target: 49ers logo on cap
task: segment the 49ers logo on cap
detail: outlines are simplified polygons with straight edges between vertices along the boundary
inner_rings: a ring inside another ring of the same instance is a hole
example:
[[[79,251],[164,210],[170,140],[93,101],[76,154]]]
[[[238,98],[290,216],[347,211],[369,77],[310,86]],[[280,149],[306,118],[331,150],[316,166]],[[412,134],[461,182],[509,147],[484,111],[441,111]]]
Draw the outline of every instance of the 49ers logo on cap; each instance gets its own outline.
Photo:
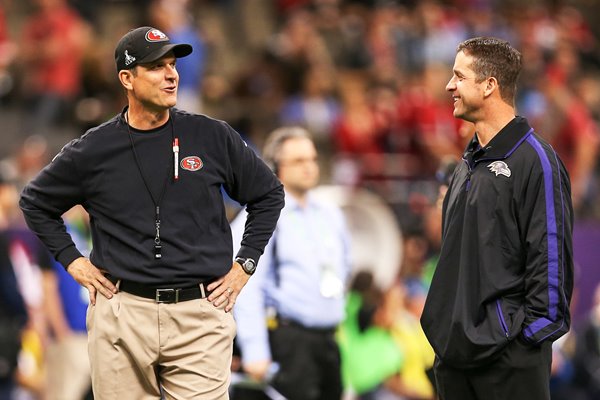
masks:
[[[146,34],[146,40],[150,42],[168,41],[169,39],[166,34],[165,34],[161,31],[157,29],[150,29]]]
[[[202,168],[203,167],[203,163],[199,156],[189,156],[184,158],[183,158],[180,163],[181,168],[190,171],[196,171]]]

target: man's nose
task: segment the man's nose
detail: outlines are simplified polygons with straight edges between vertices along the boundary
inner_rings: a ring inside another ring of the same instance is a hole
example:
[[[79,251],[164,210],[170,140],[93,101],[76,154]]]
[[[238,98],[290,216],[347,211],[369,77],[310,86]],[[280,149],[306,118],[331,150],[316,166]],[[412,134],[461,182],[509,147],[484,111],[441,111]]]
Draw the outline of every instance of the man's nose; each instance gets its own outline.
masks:
[[[166,71],[167,71],[166,73],[167,77],[171,79],[176,79],[174,78],[178,77],[178,73],[175,66],[168,65]]]

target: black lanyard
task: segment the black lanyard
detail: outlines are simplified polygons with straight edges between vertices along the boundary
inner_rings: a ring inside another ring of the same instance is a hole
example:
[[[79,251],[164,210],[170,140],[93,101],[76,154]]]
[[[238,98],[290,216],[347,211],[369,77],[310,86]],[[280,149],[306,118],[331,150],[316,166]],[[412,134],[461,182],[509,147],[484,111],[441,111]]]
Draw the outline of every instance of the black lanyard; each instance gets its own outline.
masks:
[[[130,129],[130,126],[128,121],[127,112],[125,114],[125,121],[127,125],[130,142],[136,165],[146,189],[151,198],[155,208],[155,220],[154,259],[161,259],[162,256],[161,251],[162,247],[161,243],[160,232],[161,221],[160,216],[160,206],[168,185],[170,173],[167,173],[163,187],[159,195],[158,199],[155,199],[144,173],[136,151],[132,133]],[[175,143],[175,138],[172,117],[169,112],[169,122],[171,129],[172,142]]]

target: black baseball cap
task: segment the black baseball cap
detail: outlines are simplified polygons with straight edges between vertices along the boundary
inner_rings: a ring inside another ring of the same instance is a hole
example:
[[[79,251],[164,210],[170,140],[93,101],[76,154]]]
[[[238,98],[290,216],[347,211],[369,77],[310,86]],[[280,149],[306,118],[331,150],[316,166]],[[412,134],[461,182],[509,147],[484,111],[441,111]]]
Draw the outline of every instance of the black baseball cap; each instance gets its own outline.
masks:
[[[158,29],[149,26],[145,26],[131,30],[120,39],[115,50],[115,59],[117,71],[132,68],[139,64],[149,63],[158,60],[171,50],[175,56],[177,58],[185,57],[192,53],[193,49],[190,44],[173,44],[167,35]]]

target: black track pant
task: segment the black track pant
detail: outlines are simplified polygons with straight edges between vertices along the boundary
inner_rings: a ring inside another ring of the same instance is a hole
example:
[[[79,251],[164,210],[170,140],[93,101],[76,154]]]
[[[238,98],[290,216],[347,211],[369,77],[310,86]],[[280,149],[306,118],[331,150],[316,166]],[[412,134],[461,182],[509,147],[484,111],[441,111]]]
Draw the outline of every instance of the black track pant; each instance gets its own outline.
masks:
[[[440,360],[436,358],[434,368],[437,388],[440,400],[550,400],[549,382],[552,357],[551,343],[545,343],[540,346],[531,346],[518,339],[512,341],[503,351],[499,358],[486,366],[470,369],[458,369],[445,364]]]

